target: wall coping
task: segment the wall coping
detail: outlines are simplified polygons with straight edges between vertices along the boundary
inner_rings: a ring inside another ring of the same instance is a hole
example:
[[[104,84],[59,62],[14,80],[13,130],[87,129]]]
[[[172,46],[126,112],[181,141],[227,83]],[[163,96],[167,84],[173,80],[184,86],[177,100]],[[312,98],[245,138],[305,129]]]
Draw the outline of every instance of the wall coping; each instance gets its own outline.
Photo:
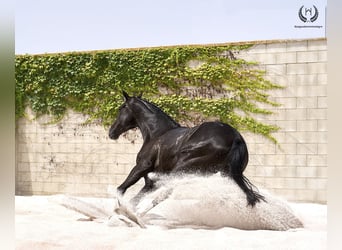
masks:
[[[190,47],[213,46],[219,46],[240,45],[253,44],[251,45],[260,44],[268,44],[281,43],[290,42],[313,41],[327,41],[327,37],[321,37],[317,38],[295,39],[285,39],[263,40],[255,40],[236,42],[217,43],[199,44],[182,44],[178,45],[158,46],[145,47],[129,48],[113,49],[99,50],[81,51],[59,52],[52,53],[34,54],[17,54],[14,56],[23,56],[27,55],[44,56],[64,54],[76,54],[91,53],[95,53],[115,51],[135,51],[148,49],[165,48],[172,48],[186,46]]]

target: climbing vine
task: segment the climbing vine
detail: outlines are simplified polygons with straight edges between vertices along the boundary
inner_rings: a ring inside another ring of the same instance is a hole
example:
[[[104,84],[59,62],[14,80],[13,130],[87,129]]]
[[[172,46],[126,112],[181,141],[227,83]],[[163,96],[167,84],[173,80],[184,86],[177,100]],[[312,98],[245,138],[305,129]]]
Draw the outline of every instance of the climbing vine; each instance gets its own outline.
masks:
[[[258,107],[262,104],[273,106],[279,105],[271,101],[267,92],[272,89],[282,87],[262,78],[265,73],[252,67],[255,63],[235,58],[240,51],[252,45],[223,45],[221,46],[186,46],[88,52],[38,55],[17,55],[15,59],[16,99],[16,114],[17,118],[25,116],[25,109],[28,105],[38,116],[45,114],[52,115],[56,120],[61,119],[69,108],[90,116],[89,121],[99,121],[105,126],[111,124],[115,118],[119,107],[122,103],[122,89],[132,94],[143,93],[143,97],[155,103],[171,116],[181,122],[199,122],[206,119],[213,118],[226,122],[241,130],[247,130],[257,134],[261,134],[274,141],[271,133],[278,130],[277,126],[262,123],[253,118],[253,114],[272,114],[268,109]]]

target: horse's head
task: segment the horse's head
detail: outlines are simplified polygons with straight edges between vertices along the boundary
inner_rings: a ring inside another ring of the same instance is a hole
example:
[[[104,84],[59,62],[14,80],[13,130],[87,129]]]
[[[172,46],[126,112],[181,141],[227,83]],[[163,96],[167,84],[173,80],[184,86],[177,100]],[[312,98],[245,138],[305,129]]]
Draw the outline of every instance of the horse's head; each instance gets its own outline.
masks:
[[[124,104],[120,107],[118,115],[115,121],[111,126],[109,132],[109,137],[114,140],[118,139],[120,135],[129,130],[137,127],[136,118],[135,120],[134,112],[132,111],[130,103],[132,102],[135,97],[130,97],[127,93],[123,91],[123,95],[125,99],[125,100]]]

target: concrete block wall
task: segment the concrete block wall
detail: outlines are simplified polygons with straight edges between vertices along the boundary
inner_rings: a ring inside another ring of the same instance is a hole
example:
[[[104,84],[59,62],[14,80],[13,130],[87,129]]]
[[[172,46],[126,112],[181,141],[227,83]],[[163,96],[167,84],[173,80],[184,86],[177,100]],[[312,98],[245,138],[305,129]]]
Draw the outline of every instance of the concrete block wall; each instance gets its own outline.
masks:
[[[108,132],[103,126],[96,124],[84,124],[87,118],[83,115],[70,111],[64,119],[57,124],[48,124],[51,118],[47,116],[34,120],[32,115],[27,119],[21,119],[17,122],[16,141],[16,195],[27,195],[36,194],[43,195],[60,193],[76,195],[105,197],[111,195],[112,190],[125,179],[130,170],[135,165],[135,157],[142,144],[142,139],[137,131],[132,131],[123,137],[116,141],[108,139]]]
[[[258,119],[267,123],[280,125],[281,129],[275,135],[280,145],[275,145],[270,141],[260,136],[249,133],[243,133],[248,145],[250,156],[250,161],[245,173],[258,187],[267,189],[271,192],[293,201],[319,202],[326,203],[327,167],[327,43],[325,39],[256,42],[252,48],[237,55],[240,58],[260,62],[259,68],[266,71],[266,78],[273,82],[282,84],[286,88],[270,92],[272,98],[283,105],[272,109],[275,113],[270,116],[259,116]],[[97,124],[84,125],[85,116],[69,111],[68,115],[59,124],[47,124],[50,117],[42,117],[37,120],[24,118],[17,121],[16,146],[16,194],[21,195],[67,193],[67,194],[104,197],[111,196],[110,192],[124,180],[131,169],[135,164],[135,157],[142,144],[142,139],[139,132],[133,131],[116,141],[108,139],[108,130]],[[131,191],[136,192],[143,182],[139,182]]]
[[[272,124],[276,124],[282,128],[274,135],[280,145],[271,144],[267,139],[249,133],[245,134],[250,153],[250,163],[246,170],[246,174],[259,186],[290,200],[299,201],[307,201],[325,203],[327,199],[327,78],[327,41],[323,39],[313,39],[315,40],[285,41],[270,41],[257,44],[250,49],[239,54],[239,57],[251,61],[256,61],[260,63],[260,68],[266,71],[266,78],[273,82],[282,84],[285,88],[270,92],[272,99],[280,103],[281,107],[270,108],[275,113],[270,116],[259,116],[258,120]]]

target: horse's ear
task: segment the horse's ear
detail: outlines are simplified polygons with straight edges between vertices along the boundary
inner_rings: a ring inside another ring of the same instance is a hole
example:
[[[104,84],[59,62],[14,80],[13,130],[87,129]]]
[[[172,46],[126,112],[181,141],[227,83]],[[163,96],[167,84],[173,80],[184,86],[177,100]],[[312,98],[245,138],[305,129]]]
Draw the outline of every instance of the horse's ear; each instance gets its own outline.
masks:
[[[130,98],[128,94],[124,91],[122,91],[123,96],[124,96],[126,102],[129,98]]]

